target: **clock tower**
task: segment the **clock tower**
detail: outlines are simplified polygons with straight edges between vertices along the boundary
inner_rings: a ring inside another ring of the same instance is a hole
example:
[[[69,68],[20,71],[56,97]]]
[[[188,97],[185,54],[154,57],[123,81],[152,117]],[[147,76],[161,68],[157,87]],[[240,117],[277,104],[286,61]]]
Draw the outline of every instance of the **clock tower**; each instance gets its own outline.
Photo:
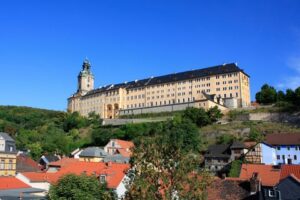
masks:
[[[85,59],[82,65],[82,69],[79,74],[78,77],[78,88],[77,93],[81,94],[82,95],[86,94],[89,90],[90,91],[94,89],[94,76],[91,71],[91,65],[88,59]]]

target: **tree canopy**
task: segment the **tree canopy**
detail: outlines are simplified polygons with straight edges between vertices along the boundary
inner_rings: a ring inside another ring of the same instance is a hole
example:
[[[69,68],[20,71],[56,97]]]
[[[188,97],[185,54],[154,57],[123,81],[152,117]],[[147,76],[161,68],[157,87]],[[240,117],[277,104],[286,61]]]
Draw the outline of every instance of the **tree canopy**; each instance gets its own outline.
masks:
[[[49,199],[54,200],[90,200],[94,199],[101,200],[106,200],[115,199],[114,193],[106,188],[106,184],[100,184],[99,180],[94,176],[81,175],[67,174],[58,180],[58,182],[50,187],[49,194]]]
[[[144,137],[137,143],[133,153],[132,163],[134,167],[134,179],[127,195],[126,199],[173,199],[177,197],[180,199],[204,199],[206,195],[206,187],[208,187],[210,181],[210,177],[208,173],[199,170],[199,151],[202,145],[201,138],[197,129],[189,120],[181,119],[175,119],[166,123],[162,131],[155,133],[155,136]]]

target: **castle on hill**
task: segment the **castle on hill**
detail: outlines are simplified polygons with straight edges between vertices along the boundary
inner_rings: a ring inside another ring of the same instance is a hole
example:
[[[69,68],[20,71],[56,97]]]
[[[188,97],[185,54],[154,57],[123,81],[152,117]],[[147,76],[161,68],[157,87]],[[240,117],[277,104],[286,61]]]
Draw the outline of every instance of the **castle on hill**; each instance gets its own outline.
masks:
[[[104,118],[117,118],[121,115],[126,115],[147,113],[160,112],[169,112],[186,109],[188,107],[200,107],[207,109],[216,106],[221,110],[224,111],[230,108],[245,107],[250,106],[250,76],[246,73],[234,63],[220,65],[211,67],[154,77],[145,78],[145,79],[115,84],[111,84],[103,87],[97,88],[94,87],[94,76],[91,70],[91,64],[86,58],[82,65],[82,69],[78,76],[78,88],[75,94],[68,98],[68,111],[73,112],[78,112],[84,116],[88,116],[88,114],[94,112]]]

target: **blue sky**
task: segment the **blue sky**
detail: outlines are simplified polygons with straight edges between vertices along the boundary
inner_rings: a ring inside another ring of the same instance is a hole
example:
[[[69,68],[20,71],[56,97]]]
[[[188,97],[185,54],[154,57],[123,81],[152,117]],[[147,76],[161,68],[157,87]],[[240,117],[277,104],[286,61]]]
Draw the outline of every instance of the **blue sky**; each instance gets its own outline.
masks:
[[[97,87],[106,84],[121,82],[226,63],[235,62],[251,76],[251,87],[252,99],[263,83],[268,83],[279,88],[286,88],[300,86],[300,1],[296,0],[269,1],[263,0],[226,1],[222,0],[201,1],[183,0],[117,0],[89,1],[79,0],[23,1],[8,0],[0,2],[0,67],[1,71],[0,88],[0,105],[19,105],[60,110],[66,110],[67,98],[76,90],[77,78],[83,59],[87,56],[91,61]]]

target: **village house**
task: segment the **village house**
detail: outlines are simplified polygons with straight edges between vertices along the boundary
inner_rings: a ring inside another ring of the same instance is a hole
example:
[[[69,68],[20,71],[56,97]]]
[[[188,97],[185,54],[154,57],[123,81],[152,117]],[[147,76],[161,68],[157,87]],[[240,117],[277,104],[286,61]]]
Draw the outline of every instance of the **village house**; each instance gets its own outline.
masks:
[[[231,144],[221,144],[213,145],[209,146],[204,156],[204,162],[205,168],[209,169],[212,172],[216,172],[225,173],[229,170],[228,166],[232,161],[240,158],[244,153],[244,151],[245,147],[243,143],[238,141],[236,141]]]
[[[104,148],[100,147],[88,147],[84,149],[77,149],[72,152],[72,157],[81,160],[79,161],[96,162],[110,162],[125,163],[129,163],[130,157],[132,153],[132,149],[134,146],[133,142],[117,139],[111,139],[108,143]]]
[[[31,199],[29,200],[33,199],[37,200],[41,199],[45,199],[46,194],[44,190],[43,189],[33,188],[29,185],[20,180],[15,177],[11,176],[3,176],[1,177],[0,178],[0,199],[6,200],[13,199]]]
[[[125,157],[130,157],[132,152],[133,151],[131,151],[134,146],[133,142],[129,141],[122,140],[118,139],[111,139],[108,143],[104,148],[104,151],[108,153],[110,155],[116,154],[120,154]]]
[[[243,164],[241,168],[240,176],[239,178],[243,180],[249,180],[250,184],[251,195],[256,196],[256,199],[261,200],[283,200],[300,199],[300,165],[282,165],[281,167],[277,166],[270,165],[254,164]]]
[[[9,135],[9,134],[2,132],[0,132],[0,176],[15,176],[16,172],[16,160],[17,154],[15,142]]]
[[[246,153],[245,157],[248,162],[253,163],[259,164],[259,163],[272,165],[291,164],[300,164],[300,134],[286,133],[279,133],[277,134],[267,134],[264,141],[260,143],[253,145],[252,148],[247,148],[249,149]]]
[[[127,172],[130,168],[129,164],[118,163],[108,162],[109,163],[101,162],[86,162],[75,159],[70,160],[71,159],[63,159],[49,164],[49,166],[57,166],[56,170],[51,169],[50,171],[40,172],[26,172],[17,174],[17,178],[26,184],[34,188],[43,189],[41,190],[49,191],[50,185],[55,184],[63,175],[70,174],[81,175],[79,174],[93,175],[97,177],[101,183],[106,183],[108,188],[115,191],[119,199],[125,195],[126,189],[126,183],[128,179]]]

